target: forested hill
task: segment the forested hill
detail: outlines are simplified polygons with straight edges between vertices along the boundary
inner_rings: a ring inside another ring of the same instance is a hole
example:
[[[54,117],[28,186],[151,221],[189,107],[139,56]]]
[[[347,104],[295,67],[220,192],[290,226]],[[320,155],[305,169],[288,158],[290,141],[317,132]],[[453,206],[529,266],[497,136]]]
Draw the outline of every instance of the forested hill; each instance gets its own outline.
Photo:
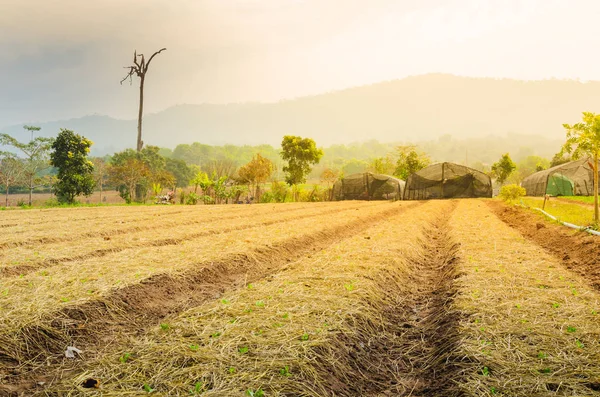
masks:
[[[225,105],[179,105],[158,113],[146,115],[144,119],[144,141],[149,144],[172,148],[181,143],[201,142],[208,144],[278,144],[284,134],[295,134],[314,138],[320,146],[374,139],[384,142],[414,142],[433,139],[448,133],[455,138],[473,138],[493,135],[504,136],[508,133],[544,136],[548,139],[564,139],[562,124],[578,122],[582,111],[600,111],[600,82],[581,83],[576,81],[549,80],[528,82],[504,79],[469,78],[438,74],[431,74],[391,81],[308,97],[272,103],[256,103]],[[94,140],[96,155],[135,146],[136,120],[116,120],[106,116],[88,116],[77,119],[37,124],[42,126],[42,135],[56,135],[60,127],[69,128]],[[5,128],[0,131],[18,135],[22,130],[20,125]],[[145,101],[153,101],[150,92]]]

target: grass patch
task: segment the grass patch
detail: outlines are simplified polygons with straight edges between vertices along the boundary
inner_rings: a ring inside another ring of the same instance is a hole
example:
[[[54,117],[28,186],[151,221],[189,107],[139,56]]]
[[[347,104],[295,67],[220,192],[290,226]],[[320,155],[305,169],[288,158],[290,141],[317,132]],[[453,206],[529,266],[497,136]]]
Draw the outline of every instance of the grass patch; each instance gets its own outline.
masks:
[[[561,221],[575,224],[581,226],[589,226],[593,224],[593,207],[588,208],[574,203],[573,204],[551,198],[546,204],[545,211],[559,219]],[[530,207],[542,208],[543,202],[543,198],[531,197],[524,197],[522,200],[524,204]],[[545,217],[541,212],[533,211],[543,217]]]

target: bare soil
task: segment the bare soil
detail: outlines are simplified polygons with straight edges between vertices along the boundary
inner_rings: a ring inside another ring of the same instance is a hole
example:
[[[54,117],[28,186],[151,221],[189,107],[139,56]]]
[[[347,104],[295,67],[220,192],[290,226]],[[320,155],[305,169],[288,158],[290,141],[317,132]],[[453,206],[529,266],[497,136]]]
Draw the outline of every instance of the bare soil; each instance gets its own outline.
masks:
[[[459,276],[456,267],[458,245],[449,238],[447,215],[453,211],[455,202],[434,223],[425,226],[424,239],[420,241],[417,251],[409,255],[408,262],[411,268],[406,281],[407,290],[396,296],[398,300],[389,306],[382,316],[385,320],[378,324],[356,327],[357,322],[369,319],[353,319],[354,329],[381,329],[376,335],[350,334],[341,334],[333,340],[331,345],[321,348],[338,352],[338,359],[347,361],[347,366],[353,370],[345,373],[331,372],[326,379],[333,396],[459,396],[463,393],[455,386],[466,363],[458,355],[460,315],[452,309],[454,298],[457,293],[456,280]],[[391,284],[379,286],[391,297],[398,293],[390,289]],[[316,357],[329,356],[318,351]],[[382,324],[392,324],[388,329]]]
[[[524,209],[509,206],[499,201],[486,201],[487,205],[503,222],[519,231],[523,236],[539,245],[561,260],[568,269],[585,277],[593,288],[600,290],[600,238],[584,232],[578,232],[547,220]]]

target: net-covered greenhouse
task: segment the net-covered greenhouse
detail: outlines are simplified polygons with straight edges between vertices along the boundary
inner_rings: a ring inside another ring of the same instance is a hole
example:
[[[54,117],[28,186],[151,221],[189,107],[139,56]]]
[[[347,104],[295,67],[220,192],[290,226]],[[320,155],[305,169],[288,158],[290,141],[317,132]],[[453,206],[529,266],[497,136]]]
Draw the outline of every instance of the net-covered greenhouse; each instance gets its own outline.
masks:
[[[447,162],[430,165],[411,175],[407,179],[403,197],[406,200],[438,199],[445,198],[459,198],[492,197],[492,184],[489,176],[477,170],[465,166]]]
[[[405,182],[399,179],[386,175],[371,173],[357,173],[345,177],[339,180],[334,184],[332,194],[332,199],[337,201],[342,200],[390,200],[388,199],[398,200],[402,198]]]
[[[566,196],[581,195],[586,196],[593,195],[593,171],[592,160],[585,158],[556,166],[549,169],[537,172],[529,176],[522,181],[521,185],[526,191],[526,195],[531,196],[542,196],[546,194],[554,196]]]

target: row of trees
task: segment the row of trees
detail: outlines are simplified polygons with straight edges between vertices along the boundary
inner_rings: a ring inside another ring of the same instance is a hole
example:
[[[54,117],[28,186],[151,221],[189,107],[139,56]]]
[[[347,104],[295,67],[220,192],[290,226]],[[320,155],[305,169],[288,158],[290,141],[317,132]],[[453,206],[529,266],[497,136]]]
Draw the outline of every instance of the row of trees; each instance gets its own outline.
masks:
[[[29,205],[32,205],[32,192],[40,186],[51,186],[60,203],[74,203],[77,196],[88,196],[97,188],[100,192],[100,199],[105,188],[116,189],[124,200],[129,203],[133,201],[146,202],[153,193],[156,197],[165,189],[185,188],[193,184],[195,191],[188,196],[188,202],[195,203],[199,198],[208,203],[220,203],[232,200],[237,201],[245,190],[258,199],[261,194],[261,186],[272,177],[277,168],[273,161],[256,153],[248,163],[238,169],[234,161],[213,161],[205,163],[203,167],[162,155],[159,146],[145,146],[139,150],[128,149],[104,158],[88,158],[92,141],[63,128],[56,138],[33,137],[40,127],[25,126],[25,130],[32,133],[30,142],[24,143],[6,134],[0,136],[0,143],[12,150],[0,152],[0,183],[5,189],[7,206],[10,187],[25,186],[29,189]],[[282,142],[281,158],[287,163],[283,169],[286,175],[286,182],[291,186],[296,186],[305,182],[313,164],[317,164],[323,154],[313,140],[294,136],[285,136]]]

